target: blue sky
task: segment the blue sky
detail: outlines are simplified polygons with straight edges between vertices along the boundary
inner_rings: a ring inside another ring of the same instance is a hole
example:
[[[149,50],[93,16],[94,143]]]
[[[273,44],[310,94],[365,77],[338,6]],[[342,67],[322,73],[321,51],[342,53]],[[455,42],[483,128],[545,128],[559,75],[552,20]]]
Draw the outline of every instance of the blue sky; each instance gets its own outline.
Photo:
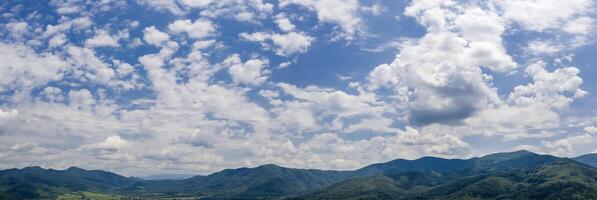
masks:
[[[208,173],[222,169],[271,163],[291,167],[331,169],[354,169],[367,164],[399,158],[414,159],[422,156],[471,157],[496,152],[522,149],[561,156],[573,156],[597,151],[597,112],[593,107],[597,104],[596,36],[596,5],[592,0],[551,1],[451,1],[293,0],[268,1],[258,0],[144,0],[54,1],[4,1],[0,6],[0,169],[36,165],[53,168],[81,167],[113,170],[128,175],[144,175],[156,173]]]

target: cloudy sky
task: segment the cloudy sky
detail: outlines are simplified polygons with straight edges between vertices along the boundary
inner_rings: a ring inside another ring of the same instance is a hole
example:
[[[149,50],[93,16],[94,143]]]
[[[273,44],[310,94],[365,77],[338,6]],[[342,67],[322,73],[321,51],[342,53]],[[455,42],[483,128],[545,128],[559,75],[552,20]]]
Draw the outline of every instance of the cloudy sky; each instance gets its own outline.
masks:
[[[594,0],[492,0],[488,1],[406,0],[121,0],[81,1],[76,0],[10,1],[0,2],[0,169],[33,165],[61,169],[71,166],[110,170],[126,175],[144,175],[158,173],[190,173],[205,174],[223,169],[272,163],[289,167],[329,169],[354,169],[372,163],[401,158],[414,159],[425,155],[464,158],[496,152],[522,149],[562,156],[573,156],[597,151],[597,6]]]

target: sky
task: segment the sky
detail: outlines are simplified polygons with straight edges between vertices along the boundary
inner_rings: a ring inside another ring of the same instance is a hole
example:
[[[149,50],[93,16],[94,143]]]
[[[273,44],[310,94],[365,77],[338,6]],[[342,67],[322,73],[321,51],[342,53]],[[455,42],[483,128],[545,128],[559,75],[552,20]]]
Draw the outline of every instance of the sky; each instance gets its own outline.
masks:
[[[467,158],[498,152],[524,150],[566,157],[597,152],[597,20],[597,3],[592,0],[457,0],[278,0],[112,0],[90,1],[68,0],[29,1],[8,0],[0,2],[0,168],[18,168],[35,165],[47,168],[62,169],[74,166],[90,169],[104,169],[131,176],[165,173],[207,174],[227,168],[252,167],[270,163],[287,167],[348,170],[399,158],[414,159],[424,156]]]

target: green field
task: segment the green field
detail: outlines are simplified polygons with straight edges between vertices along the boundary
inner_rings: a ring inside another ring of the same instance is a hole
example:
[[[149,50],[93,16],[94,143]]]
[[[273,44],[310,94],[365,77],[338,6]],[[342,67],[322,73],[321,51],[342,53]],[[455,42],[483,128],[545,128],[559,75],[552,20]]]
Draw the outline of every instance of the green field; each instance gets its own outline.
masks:
[[[73,193],[65,194],[58,196],[57,200],[113,200],[130,199],[119,195],[113,195],[100,193],[90,192],[76,192],[78,193]]]

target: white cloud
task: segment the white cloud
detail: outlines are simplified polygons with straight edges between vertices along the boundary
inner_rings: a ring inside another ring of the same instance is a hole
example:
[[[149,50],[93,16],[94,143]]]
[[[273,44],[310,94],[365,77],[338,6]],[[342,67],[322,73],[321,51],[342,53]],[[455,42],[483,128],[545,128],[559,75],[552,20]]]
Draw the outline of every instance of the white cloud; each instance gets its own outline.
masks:
[[[427,124],[437,122],[447,122],[456,121],[469,117],[490,104],[499,102],[495,89],[488,83],[487,76],[482,73],[480,67],[486,67],[495,71],[506,71],[516,67],[509,56],[505,54],[501,46],[495,46],[493,34],[501,35],[501,31],[493,32],[486,32],[487,36],[482,36],[481,32],[474,35],[466,34],[461,36],[448,30],[442,25],[446,19],[438,19],[438,22],[423,22],[432,24],[426,36],[411,44],[406,44],[402,49],[396,60],[390,64],[383,64],[375,68],[369,75],[370,88],[387,87],[392,88],[410,110],[410,121],[415,124]],[[429,13],[424,11],[416,11],[410,7],[406,10],[415,13]],[[417,17],[423,20],[430,16],[423,14]],[[448,12],[446,11],[438,11],[437,7],[431,10],[439,12]],[[482,23],[490,23],[489,20]]]
[[[216,40],[212,40],[214,39],[210,40],[205,40],[197,41],[193,43],[193,49],[199,50],[208,48],[216,44]]]
[[[180,2],[184,5],[189,6],[195,8],[203,8],[207,6],[214,1],[212,0],[181,0]]]
[[[57,34],[49,40],[48,44],[50,48],[57,47],[59,47],[66,43],[67,41],[65,34]]]
[[[254,14],[252,12],[244,11],[245,12],[240,12],[235,14],[234,18],[238,21],[245,22],[249,22],[253,21],[254,17]]]
[[[93,38],[88,39],[85,41],[85,45],[89,47],[117,47],[119,46],[118,41],[120,39],[115,36],[110,35],[107,31],[103,30],[99,30]]]
[[[357,33],[362,31],[362,21],[358,15],[359,3],[357,0],[288,0],[282,0],[279,4],[280,7],[284,7],[288,5],[293,4],[304,6],[308,8],[316,11],[319,21],[323,23],[334,23],[338,25],[345,33],[346,39],[350,39]]]
[[[284,13],[283,13],[276,15],[275,21],[278,26],[282,31],[287,32],[291,31],[295,29],[295,26],[290,20]]]
[[[180,15],[184,13],[184,12],[178,5],[176,1],[178,0],[136,0],[136,2],[142,5],[146,5],[151,7],[159,11],[164,11],[162,10],[168,11],[176,15]],[[192,2],[190,1],[184,1],[187,2]]]
[[[11,36],[15,38],[21,38],[27,34],[28,34],[28,23],[26,22],[9,22],[4,25],[5,29],[9,31]]]
[[[542,144],[546,147],[552,150],[548,153],[550,153],[554,155],[561,156],[570,156],[575,154],[576,152],[576,147],[580,145],[592,143],[593,139],[592,135],[590,135],[586,134],[582,135],[571,136],[561,139],[553,141],[543,141]]]
[[[175,33],[185,33],[191,38],[197,39],[212,35],[215,33],[216,29],[213,23],[208,19],[200,18],[193,22],[190,20],[177,20],[167,26],[169,30]]]
[[[57,80],[63,77],[63,73],[70,65],[58,56],[48,53],[37,53],[32,49],[26,46],[19,44],[11,44],[0,42],[0,71],[0,92],[5,92],[14,89],[18,89],[28,91],[33,87],[41,85],[53,80]]]
[[[243,39],[250,41],[259,42],[265,47],[268,48],[268,43],[265,41],[271,41],[276,47],[276,54],[283,56],[289,56],[293,54],[306,52],[314,40],[314,38],[305,34],[301,32],[290,32],[285,34],[271,33],[260,32],[250,33],[241,33],[239,36]]]
[[[568,30],[572,33],[579,29],[566,26],[567,23],[575,23],[575,21],[579,20],[583,21],[585,15],[590,12],[594,7],[594,1],[590,0],[571,0],[567,1],[551,0],[519,0],[515,1],[494,1],[502,10],[504,18],[515,22],[525,29],[536,31],[544,31],[550,29],[561,29]],[[580,24],[585,24],[584,22]]]
[[[372,15],[377,16],[384,12],[385,12],[386,9],[381,5],[377,3],[376,3],[369,6],[365,6],[361,7],[361,10],[366,13],[368,13]]]
[[[564,50],[564,47],[558,44],[554,44],[552,41],[542,40],[534,40],[529,42],[525,48],[526,51],[534,55],[540,55],[545,54],[549,55],[553,54],[558,53]]]
[[[587,133],[593,134],[597,134],[597,127],[593,126],[587,126],[589,127],[585,127],[583,130]]]
[[[508,96],[509,100],[519,105],[525,105],[538,103],[542,103],[554,109],[562,109],[567,107],[573,99],[580,98],[588,93],[579,88],[583,81],[578,75],[580,71],[574,67],[559,68],[552,72],[546,71],[545,68],[545,63],[540,61],[541,62],[534,63],[528,66],[525,71],[532,77],[533,81],[531,84],[515,86],[514,91]]]
[[[576,34],[586,35],[590,34],[594,27],[594,22],[593,18],[587,17],[580,17],[570,21],[568,21],[563,29],[564,31],[569,33]]]
[[[83,109],[88,108],[94,104],[96,103],[95,99],[91,93],[87,89],[83,89],[81,90],[72,90],[68,92],[68,95],[69,105],[76,106]]]
[[[281,63],[275,68],[278,69],[282,69],[286,68],[292,64],[292,63],[291,61],[287,61],[282,63]]]
[[[151,26],[146,28],[145,28],[143,32],[144,34],[143,38],[147,43],[158,46],[165,42],[169,41],[170,38],[169,35],[156,29],[155,26]]]
[[[240,57],[239,59],[237,54],[236,54],[226,60],[231,60],[231,65],[228,72],[231,76],[234,83],[241,84],[245,84],[258,85],[263,83],[267,79],[270,72],[266,67],[269,65],[269,61],[261,59],[252,59],[248,60],[244,63],[240,63]]]
[[[6,119],[17,116],[18,114],[18,110],[4,110],[0,109],[0,121]]]
[[[69,60],[78,71],[76,78],[83,80],[81,81],[89,80],[98,82],[104,84],[109,85],[113,84],[112,80],[114,79],[115,75],[114,71],[108,64],[104,63],[101,59],[96,56],[96,52],[92,49],[73,46],[69,46],[66,48],[68,53],[71,57]]]
[[[120,137],[115,135],[116,136],[110,136],[105,139],[106,140],[102,142],[97,144],[97,147],[104,148],[120,148],[128,144],[128,142]]]

